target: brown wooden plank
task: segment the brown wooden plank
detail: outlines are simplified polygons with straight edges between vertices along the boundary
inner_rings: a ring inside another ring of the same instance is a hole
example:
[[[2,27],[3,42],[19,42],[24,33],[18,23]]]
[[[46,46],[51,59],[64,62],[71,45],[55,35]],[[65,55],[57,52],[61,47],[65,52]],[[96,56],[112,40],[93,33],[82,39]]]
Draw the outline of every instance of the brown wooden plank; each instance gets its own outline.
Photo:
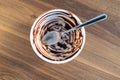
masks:
[[[120,0],[66,0],[11,0],[0,0],[0,80],[120,80]],[[41,14],[47,11],[55,8],[59,8],[66,9],[74,13],[83,21],[85,21],[89,19],[102,13],[104,13],[108,14],[108,19],[104,21],[86,28],[86,34],[87,34],[86,38],[86,43],[84,48],[80,55],[72,61],[68,63],[57,65],[48,63],[40,59],[39,58],[33,51],[29,41],[29,35],[31,27],[35,19]]]

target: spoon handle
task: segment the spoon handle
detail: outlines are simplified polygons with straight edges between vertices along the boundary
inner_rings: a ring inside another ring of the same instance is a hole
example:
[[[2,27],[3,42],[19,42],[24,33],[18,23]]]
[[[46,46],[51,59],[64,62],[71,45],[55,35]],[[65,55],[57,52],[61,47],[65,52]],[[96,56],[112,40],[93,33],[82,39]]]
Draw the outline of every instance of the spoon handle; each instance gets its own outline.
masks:
[[[85,27],[96,23],[104,20],[108,17],[107,16],[106,14],[102,14],[89,20],[75,27],[68,30],[62,33],[65,33],[78,29],[82,27]]]

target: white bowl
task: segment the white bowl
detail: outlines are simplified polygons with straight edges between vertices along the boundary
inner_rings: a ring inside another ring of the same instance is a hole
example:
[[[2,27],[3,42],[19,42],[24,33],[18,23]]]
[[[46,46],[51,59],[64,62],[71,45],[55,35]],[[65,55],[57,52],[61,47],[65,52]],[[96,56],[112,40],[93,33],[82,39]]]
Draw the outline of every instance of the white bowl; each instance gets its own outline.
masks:
[[[47,12],[46,12],[38,17],[33,24],[30,32],[30,42],[32,47],[34,51],[38,56],[39,57],[45,61],[50,62],[48,63],[59,64],[65,63],[71,61],[78,56],[81,52],[84,46],[85,42],[86,35],[84,27],[81,28],[82,33],[83,37],[83,41],[81,47],[78,52],[71,57],[65,60],[61,61],[54,61],[46,58],[42,55],[40,54],[36,48],[35,44],[33,42],[33,31],[35,26],[38,21],[42,16],[51,12],[57,11],[68,12],[69,12],[69,11],[61,9],[53,9],[55,10],[51,10]],[[75,19],[81,24],[82,23],[78,17],[74,14],[72,13]]]

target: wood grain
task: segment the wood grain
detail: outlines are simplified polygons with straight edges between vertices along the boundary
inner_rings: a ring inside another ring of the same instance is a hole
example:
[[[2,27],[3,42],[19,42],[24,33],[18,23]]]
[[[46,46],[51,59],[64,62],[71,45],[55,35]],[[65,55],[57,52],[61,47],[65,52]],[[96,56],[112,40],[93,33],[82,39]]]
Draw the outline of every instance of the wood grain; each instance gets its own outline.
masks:
[[[0,80],[120,80],[120,0],[0,0]],[[55,8],[59,8],[66,9],[76,14],[83,22],[89,19],[102,13],[104,13],[108,14],[108,19],[104,21],[87,28],[86,27],[86,32],[87,36],[86,43],[84,48],[80,55],[74,60],[68,63],[59,65],[56,65],[48,63],[40,59],[33,51],[29,41],[29,35],[31,27],[36,17],[43,13],[47,11]]]

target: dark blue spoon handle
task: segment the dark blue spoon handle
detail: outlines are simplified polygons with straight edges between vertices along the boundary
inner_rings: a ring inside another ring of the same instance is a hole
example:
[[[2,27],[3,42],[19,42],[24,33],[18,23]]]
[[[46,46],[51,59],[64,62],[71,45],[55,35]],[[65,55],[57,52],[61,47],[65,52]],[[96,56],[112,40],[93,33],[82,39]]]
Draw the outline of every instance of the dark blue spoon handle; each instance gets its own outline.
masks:
[[[106,14],[102,14],[89,20],[75,27],[68,30],[62,33],[65,33],[78,29],[82,27],[85,27],[96,23],[104,20],[108,17],[107,16]]]

